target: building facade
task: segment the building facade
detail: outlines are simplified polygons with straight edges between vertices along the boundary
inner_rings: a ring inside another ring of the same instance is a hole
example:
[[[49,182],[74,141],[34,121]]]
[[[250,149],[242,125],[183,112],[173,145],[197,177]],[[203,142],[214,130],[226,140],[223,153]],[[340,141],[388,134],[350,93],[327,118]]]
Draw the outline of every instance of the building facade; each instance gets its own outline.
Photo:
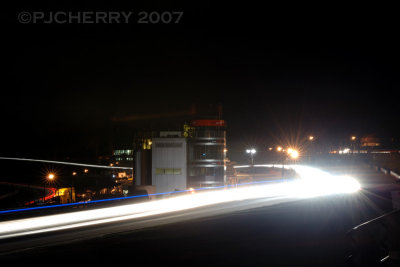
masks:
[[[225,173],[226,167],[226,126],[224,120],[194,120],[191,124],[194,129],[192,133],[188,138],[188,183],[189,187],[207,187],[220,186],[226,184],[226,177]]]
[[[178,191],[187,189],[187,138],[172,137],[174,138],[166,137],[161,137],[152,139],[152,185],[156,186],[156,193]]]
[[[182,131],[167,131],[153,132],[145,138],[139,138],[137,142],[135,153],[135,186],[154,186],[157,193],[160,193],[185,190],[191,188],[223,186],[227,183],[226,174],[226,126],[224,120],[194,120],[189,124],[185,124]]]

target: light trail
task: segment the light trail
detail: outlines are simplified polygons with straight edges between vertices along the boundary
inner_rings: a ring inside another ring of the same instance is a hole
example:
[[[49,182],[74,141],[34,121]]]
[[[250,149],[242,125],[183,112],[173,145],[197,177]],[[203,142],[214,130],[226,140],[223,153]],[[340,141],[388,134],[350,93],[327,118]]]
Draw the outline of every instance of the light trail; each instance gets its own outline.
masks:
[[[289,181],[274,183],[251,185],[223,190],[207,191],[159,200],[99,209],[24,219],[2,222],[0,224],[0,239],[4,239],[14,237],[75,228],[80,227],[140,218],[155,215],[159,215],[178,211],[182,211],[212,205],[237,201],[255,199],[262,199],[267,205],[269,201],[276,201],[277,197],[282,201],[295,199],[299,199],[334,194],[341,194],[357,192],[360,188],[360,184],[353,178],[348,176],[334,176],[312,167],[297,165],[287,166],[286,164],[285,168],[290,168],[296,171],[301,178]],[[270,167],[273,165],[256,165],[259,167]]]
[[[56,161],[46,160],[36,159],[18,158],[4,157],[0,157],[0,160],[12,160],[23,161],[40,162],[57,164],[68,165],[78,166],[87,167],[98,168],[117,169],[127,169],[131,170],[134,168],[130,167],[112,166],[99,165],[91,164],[76,163],[70,162]]]

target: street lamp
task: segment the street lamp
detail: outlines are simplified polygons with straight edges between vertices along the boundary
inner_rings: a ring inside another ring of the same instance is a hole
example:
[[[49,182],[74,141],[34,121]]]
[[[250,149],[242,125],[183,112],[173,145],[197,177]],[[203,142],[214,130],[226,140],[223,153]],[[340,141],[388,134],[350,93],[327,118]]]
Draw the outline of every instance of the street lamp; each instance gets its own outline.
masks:
[[[299,156],[299,152],[297,150],[290,148],[289,148],[287,152],[291,159],[297,159]]]
[[[355,137],[357,136],[351,136],[352,146],[352,154],[354,154],[355,146],[355,142],[357,138]]]
[[[256,149],[252,148],[251,149],[247,149],[246,152],[248,154],[250,154],[251,158],[251,165],[253,165],[253,159],[255,152],[256,154]]]
[[[46,189],[46,183],[48,183],[52,182],[55,178],[56,177],[54,173],[49,173],[46,175],[46,179],[43,187],[43,203],[45,203]]]
[[[315,151],[314,152],[315,140],[314,142],[315,137],[312,135],[311,134],[308,138],[309,142],[309,146],[308,150],[309,154],[309,159],[310,159],[312,155],[313,157],[313,155]]]

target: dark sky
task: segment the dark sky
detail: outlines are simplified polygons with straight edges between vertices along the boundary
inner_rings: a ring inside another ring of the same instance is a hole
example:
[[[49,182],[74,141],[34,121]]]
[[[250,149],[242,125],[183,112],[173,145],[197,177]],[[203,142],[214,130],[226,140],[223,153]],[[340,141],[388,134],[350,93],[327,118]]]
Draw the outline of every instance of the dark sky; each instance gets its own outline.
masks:
[[[329,139],[343,136],[373,134],[399,137],[398,114],[399,62],[398,19],[391,6],[292,6],[288,7],[229,5],[206,3],[190,6],[151,3],[147,6],[141,5],[130,7],[112,6],[43,6],[23,5],[2,13],[3,71],[1,103],[2,123],[2,156],[43,156],[60,158],[81,153],[91,155],[94,150],[107,151],[112,130],[112,118],[173,113],[189,110],[193,104],[204,107],[221,104],[228,124],[228,146],[239,150],[248,145],[268,144],[292,135],[306,135],[310,133]],[[22,11],[72,11],[132,11],[136,13],[142,10],[184,11],[179,24],[139,24],[134,21],[127,24],[48,24],[40,23],[20,24],[17,15]]]

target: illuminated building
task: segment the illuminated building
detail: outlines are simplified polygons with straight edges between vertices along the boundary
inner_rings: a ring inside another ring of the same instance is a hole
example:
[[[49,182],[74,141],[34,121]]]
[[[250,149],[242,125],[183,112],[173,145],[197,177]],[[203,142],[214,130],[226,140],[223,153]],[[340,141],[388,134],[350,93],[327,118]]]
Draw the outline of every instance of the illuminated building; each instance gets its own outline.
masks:
[[[194,120],[189,124],[185,124],[182,131],[164,131],[142,134],[140,138],[137,138],[135,154],[135,186],[155,186],[157,193],[179,190],[184,190],[188,188],[221,186],[226,183],[225,167],[226,149],[226,133],[224,120]]]
[[[128,127],[121,125],[115,125],[114,130],[114,134],[112,142],[112,150],[111,163],[115,166],[132,167],[134,159],[134,147],[132,135],[132,131]]]
[[[373,148],[380,147],[382,142],[381,138],[379,138],[371,136],[366,136],[368,137],[362,137],[361,140],[361,147],[366,148]]]
[[[226,184],[225,167],[226,143],[226,137],[225,120],[195,120],[190,124],[194,129],[192,136],[188,138],[188,186],[191,187],[217,186]]]
[[[152,153],[152,183],[156,188],[156,193],[169,192],[177,190],[187,190],[187,139],[180,137],[168,137],[168,135],[160,134],[160,138],[153,138]]]

